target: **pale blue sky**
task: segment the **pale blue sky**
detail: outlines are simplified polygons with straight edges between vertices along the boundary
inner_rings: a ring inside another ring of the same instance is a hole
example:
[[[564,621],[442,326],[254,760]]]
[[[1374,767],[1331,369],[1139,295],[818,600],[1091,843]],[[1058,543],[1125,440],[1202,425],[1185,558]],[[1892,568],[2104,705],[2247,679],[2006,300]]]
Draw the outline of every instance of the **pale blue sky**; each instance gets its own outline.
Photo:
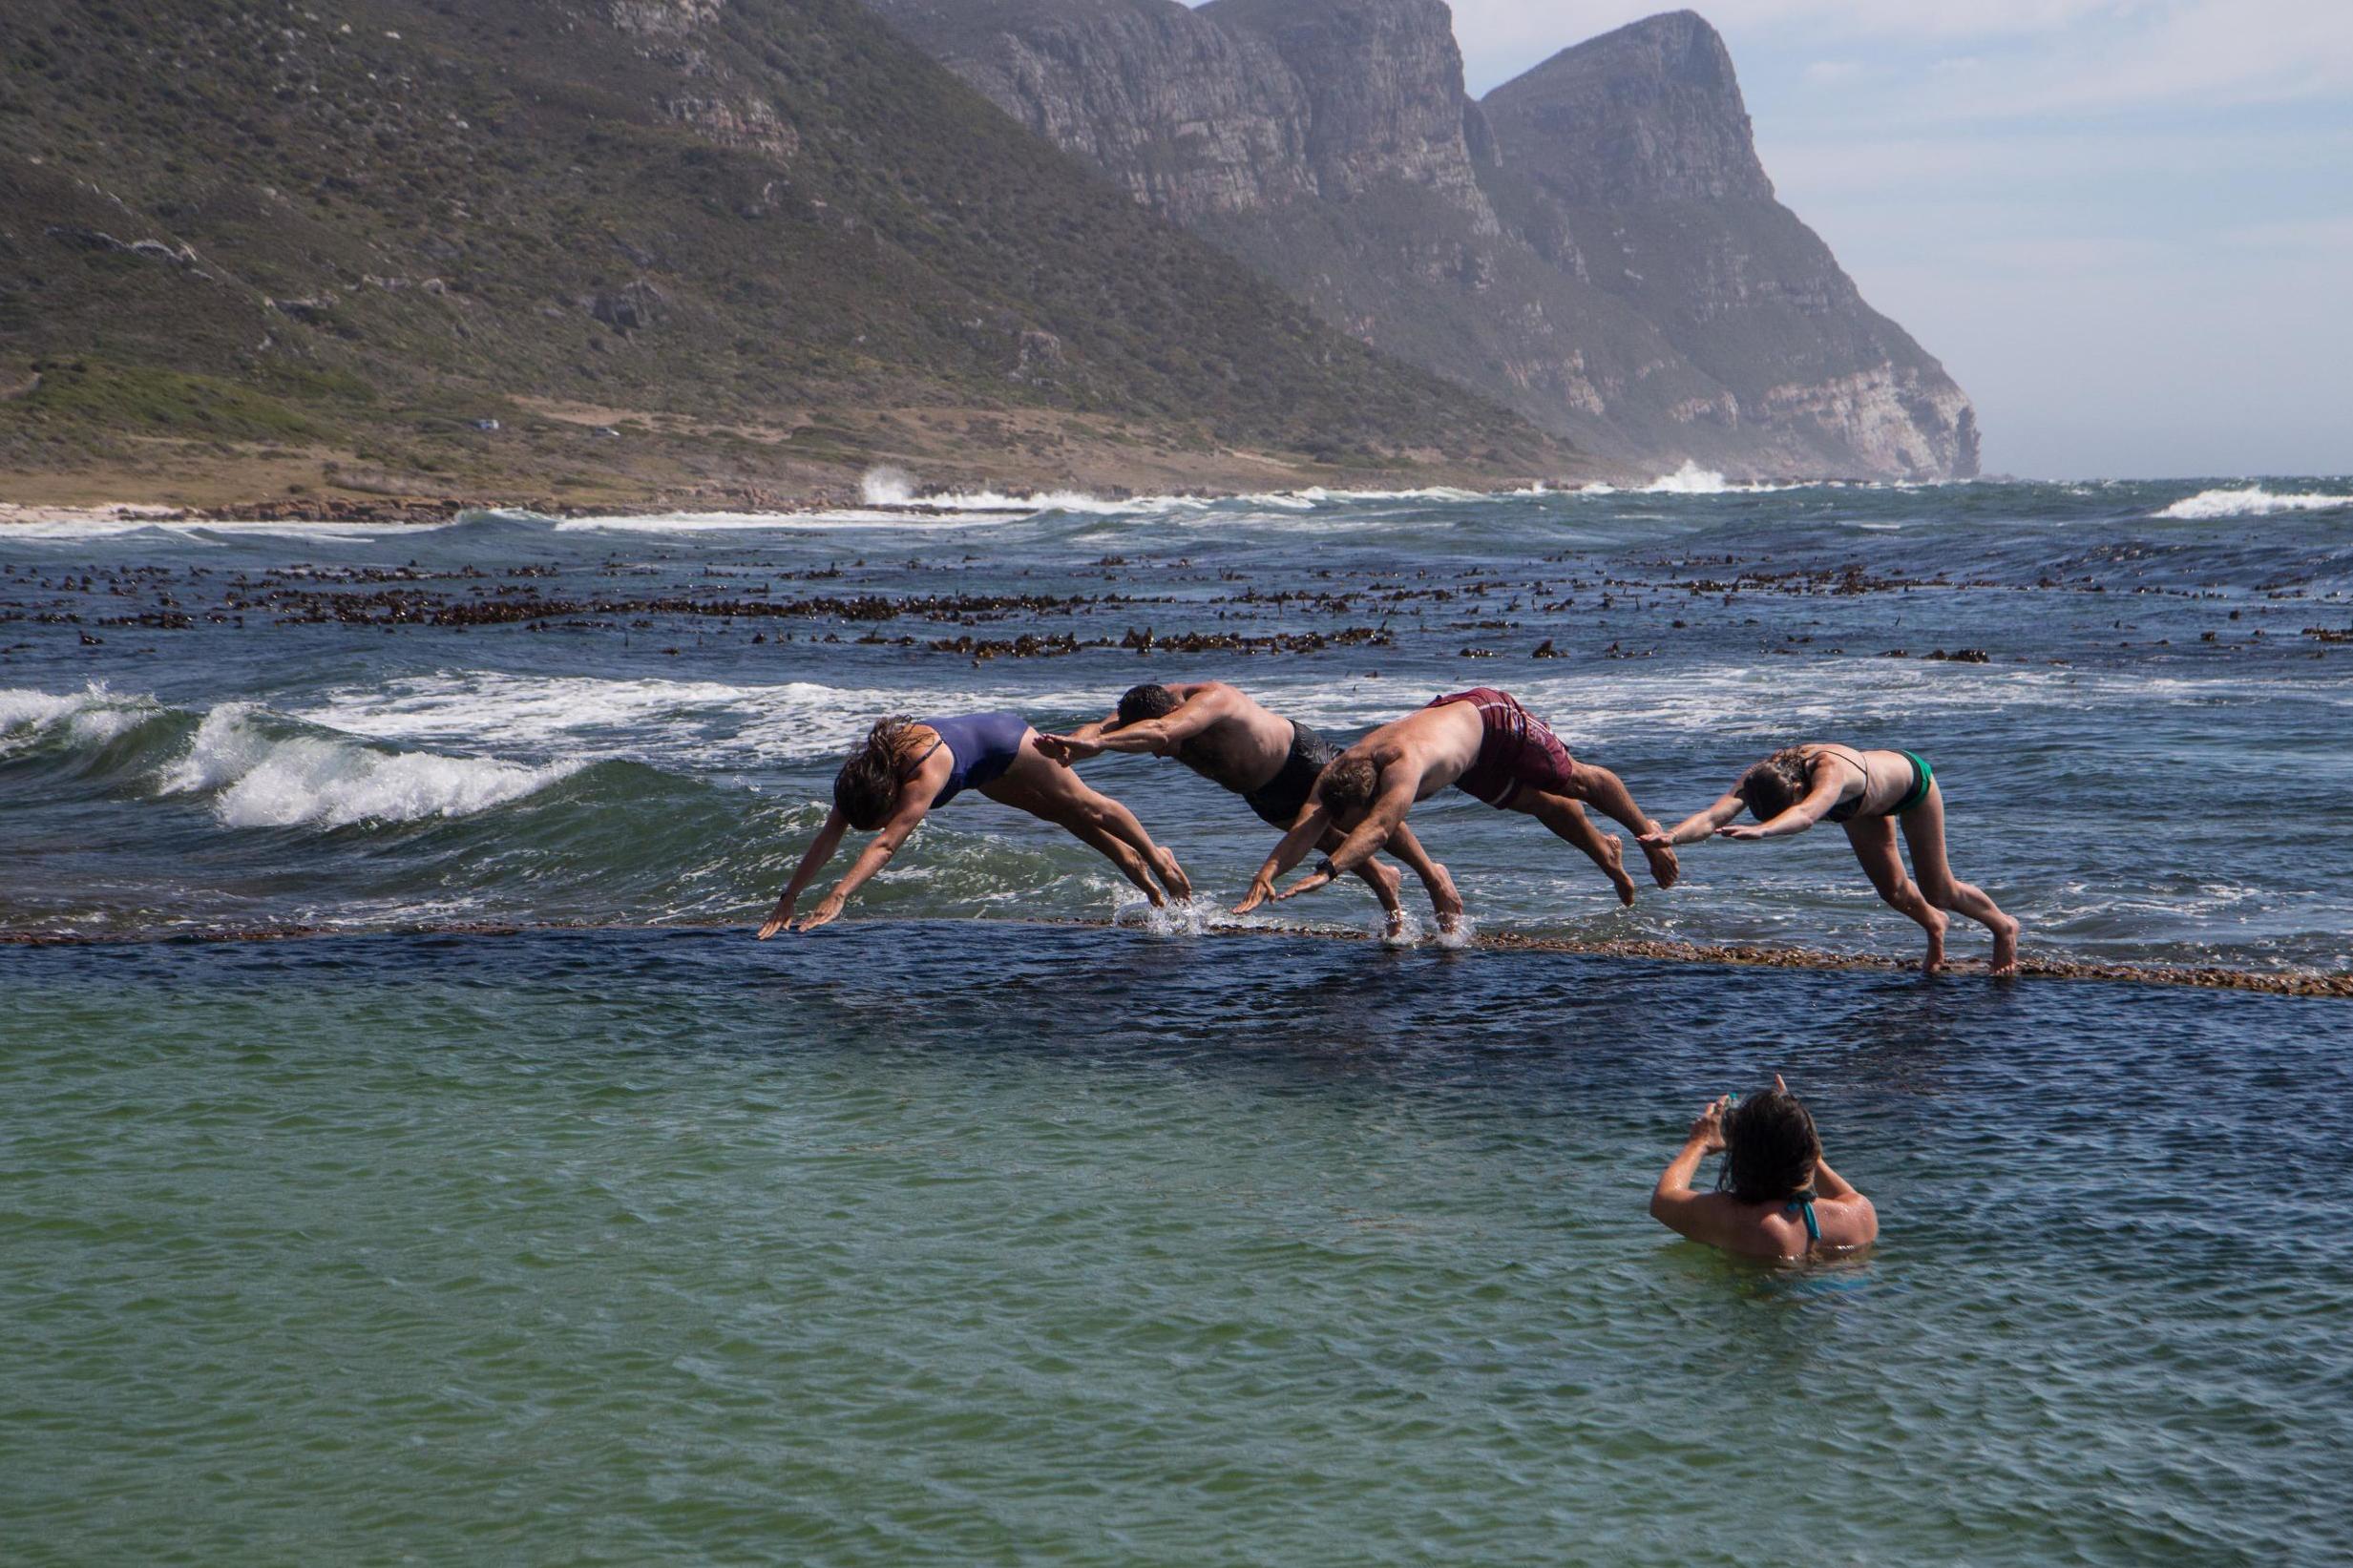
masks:
[[[1765,164],[1784,201],[1824,236],[1869,298],[1938,354],[1980,406],[1986,470],[2040,476],[2325,473],[2353,471],[2353,0],[1728,0],[1696,8],[1723,31],[1740,74]],[[1472,93],[1481,94],[1565,46],[1661,8],[1614,0],[1453,0]]]

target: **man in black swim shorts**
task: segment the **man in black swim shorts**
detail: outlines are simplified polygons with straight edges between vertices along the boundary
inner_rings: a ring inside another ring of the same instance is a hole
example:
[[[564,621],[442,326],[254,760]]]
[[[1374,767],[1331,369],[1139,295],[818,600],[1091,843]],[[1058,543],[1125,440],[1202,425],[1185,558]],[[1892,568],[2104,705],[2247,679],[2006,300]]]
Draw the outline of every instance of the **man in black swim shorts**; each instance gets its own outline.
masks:
[[[1308,726],[1275,714],[1230,684],[1210,682],[1138,685],[1124,695],[1115,712],[1066,736],[1041,735],[1037,743],[1041,755],[1068,765],[1109,750],[1168,756],[1238,796],[1265,822],[1287,832],[1300,820],[1316,781],[1337,749]],[[1427,889],[1442,930],[1454,927],[1462,908],[1445,868],[1431,859],[1409,830],[1401,830],[1387,846],[1388,851],[1415,870]],[[1397,871],[1369,858],[1356,870],[1373,889],[1387,912],[1392,932],[1401,930],[1403,922]],[[1337,848],[1342,837],[1336,830],[1328,835],[1327,849]]]

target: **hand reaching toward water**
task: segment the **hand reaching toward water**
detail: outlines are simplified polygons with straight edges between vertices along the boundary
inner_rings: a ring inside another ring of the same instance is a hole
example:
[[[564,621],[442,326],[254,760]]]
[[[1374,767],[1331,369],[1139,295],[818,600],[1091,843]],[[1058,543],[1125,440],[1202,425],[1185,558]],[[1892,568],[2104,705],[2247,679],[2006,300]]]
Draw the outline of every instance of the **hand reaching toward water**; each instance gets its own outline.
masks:
[[[1274,895],[1277,903],[1319,889],[1334,881],[1335,873],[1328,860],[1321,864],[1288,889]]]
[[[1273,894],[1272,883],[1263,877],[1254,877],[1243,900],[1233,907],[1231,912],[1238,915],[1251,912]]]
[[[797,896],[787,893],[779,899],[757,932],[756,940],[767,941],[789,924],[793,915]]]
[[[842,911],[847,900],[840,892],[826,895],[813,911],[801,919],[793,929],[799,932],[805,933],[836,920]]]

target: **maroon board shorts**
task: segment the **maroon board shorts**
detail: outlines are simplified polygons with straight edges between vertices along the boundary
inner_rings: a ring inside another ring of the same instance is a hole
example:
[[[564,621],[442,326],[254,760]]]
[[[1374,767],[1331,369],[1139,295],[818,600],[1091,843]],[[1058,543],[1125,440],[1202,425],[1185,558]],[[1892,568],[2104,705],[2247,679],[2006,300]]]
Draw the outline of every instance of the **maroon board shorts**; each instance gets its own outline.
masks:
[[[1478,688],[1434,699],[1429,707],[1465,701],[1477,705],[1484,731],[1477,760],[1457,780],[1454,785],[1497,809],[1509,808],[1523,785],[1557,794],[1567,791],[1577,764],[1552,731],[1506,693],[1491,688]]]

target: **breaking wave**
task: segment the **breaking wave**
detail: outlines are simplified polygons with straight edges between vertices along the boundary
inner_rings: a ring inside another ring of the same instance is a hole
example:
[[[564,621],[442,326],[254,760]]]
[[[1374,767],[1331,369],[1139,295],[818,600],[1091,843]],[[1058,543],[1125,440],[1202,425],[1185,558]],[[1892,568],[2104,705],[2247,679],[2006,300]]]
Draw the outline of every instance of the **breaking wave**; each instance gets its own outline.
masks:
[[[183,757],[163,771],[158,784],[164,794],[213,794],[213,811],[225,826],[241,827],[337,826],[469,816],[532,794],[579,769],[576,762],[535,767],[491,759],[384,750],[331,732],[284,733],[288,723],[249,703],[224,703],[207,712]]]
[[[215,817],[233,827],[341,826],[469,816],[528,796],[580,770],[580,762],[561,762],[536,766],[493,759],[391,749],[242,702],[221,703],[200,716],[165,706],[150,696],[119,696],[95,683],[75,694],[0,689],[0,763],[35,764],[46,759],[84,777],[107,773],[138,795],[210,796]]]
[[[102,682],[94,682],[78,693],[54,694],[24,689],[0,689],[0,761],[45,747],[58,746],[78,751],[95,752],[167,712],[152,696],[117,697]]]
[[[2174,520],[2207,520],[2241,516],[2261,516],[2288,512],[2323,511],[2353,507],[2353,495],[2308,492],[2274,493],[2256,484],[2240,488],[2208,490],[2170,504],[2153,514],[2157,518]]]
[[[1640,490],[1642,493],[1662,494],[1722,494],[1733,488],[1721,472],[1701,468],[1695,461],[1687,460],[1672,473],[1661,476]]]

